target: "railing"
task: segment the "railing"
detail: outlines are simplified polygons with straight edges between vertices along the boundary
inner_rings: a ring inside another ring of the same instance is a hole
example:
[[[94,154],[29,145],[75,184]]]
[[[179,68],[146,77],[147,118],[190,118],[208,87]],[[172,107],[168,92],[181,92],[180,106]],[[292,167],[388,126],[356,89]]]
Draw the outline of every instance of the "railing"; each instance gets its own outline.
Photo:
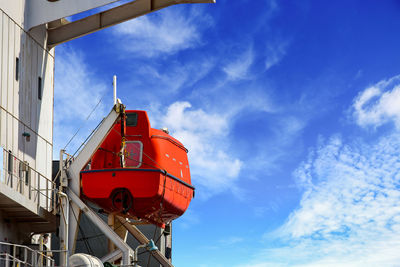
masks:
[[[55,263],[53,259],[45,252],[41,252],[33,249],[27,246],[20,245],[8,243],[0,242],[0,267],[54,267]]]
[[[54,210],[56,198],[55,195],[57,187],[54,182],[35,170],[31,168],[27,162],[22,161],[10,152],[0,147],[0,183],[5,185],[14,191],[24,196],[35,203],[39,209],[40,206],[50,212]]]

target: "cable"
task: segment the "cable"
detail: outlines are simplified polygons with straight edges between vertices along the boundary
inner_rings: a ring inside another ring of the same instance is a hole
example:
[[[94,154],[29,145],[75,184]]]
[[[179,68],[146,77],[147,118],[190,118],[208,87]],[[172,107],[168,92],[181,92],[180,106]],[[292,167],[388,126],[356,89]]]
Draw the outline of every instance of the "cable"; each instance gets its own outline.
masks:
[[[81,148],[88,140],[94,133],[97,130],[104,120],[104,117],[103,119],[92,131],[88,136],[82,143],[74,153],[73,155],[72,155],[70,160],[72,160],[76,154]]]
[[[92,249],[91,249],[90,245],[88,241],[88,238],[85,237],[84,232],[83,230],[82,230],[76,215],[74,211],[74,209],[71,209],[73,213],[73,215],[76,221],[80,232],[81,232],[82,238],[84,242],[86,248],[88,252],[92,255],[94,254]]]
[[[161,236],[162,238],[163,233],[161,233],[157,239],[157,240],[153,242],[156,243],[160,240]]]
[[[86,123],[90,117],[97,108],[101,102],[104,96],[99,100],[99,101],[94,108],[87,117],[83,124],[80,127],[71,138],[65,146],[64,149],[65,151],[67,147],[75,137],[78,133],[83,127]]]

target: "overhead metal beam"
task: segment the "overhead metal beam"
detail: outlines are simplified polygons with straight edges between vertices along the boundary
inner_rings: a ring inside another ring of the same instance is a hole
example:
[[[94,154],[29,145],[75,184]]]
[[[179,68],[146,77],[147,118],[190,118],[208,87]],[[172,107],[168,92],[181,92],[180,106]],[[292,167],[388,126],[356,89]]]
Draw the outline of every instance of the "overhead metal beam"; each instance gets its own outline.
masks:
[[[57,1],[35,0],[26,0],[25,16],[24,29],[29,30],[37,26],[70,16],[89,10],[103,6],[109,4],[120,1],[121,0],[63,0]],[[7,0],[13,3],[13,1]]]
[[[59,27],[67,24],[70,23],[67,19],[63,18],[62,19],[58,19],[54,21],[48,23],[48,29],[51,29]]]
[[[172,5],[188,3],[215,3],[215,0],[138,0],[107,10],[67,24],[54,28],[48,30],[48,47],[50,48],[60,44],[71,40],[103,29],[120,23],[152,12]]]

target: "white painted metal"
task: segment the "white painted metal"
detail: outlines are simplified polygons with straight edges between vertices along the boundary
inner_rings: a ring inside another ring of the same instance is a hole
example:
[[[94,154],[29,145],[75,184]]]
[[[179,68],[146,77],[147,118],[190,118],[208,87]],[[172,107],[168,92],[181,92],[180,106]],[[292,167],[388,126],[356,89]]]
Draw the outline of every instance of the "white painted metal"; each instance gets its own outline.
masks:
[[[54,28],[48,30],[48,46],[52,47],[68,41],[91,33],[117,24],[129,20],[155,11],[172,5],[190,3],[214,3],[216,0],[136,0],[110,9],[64,25]]]
[[[68,174],[71,179],[71,183],[69,184],[69,188],[75,193],[79,192],[80,188],[80,172],[85,166],[91,158],[106,136],[118,118],[120,106],[116,104],[110,112],[103,120],[96,130],[89,139],[77,156],[71,163],[70,167],[68,169]]]
[[[84,212],[88,214],[88,218],[106,235],[108,239],[109,239],[117,246],[119,250],[121,250],[123,255],[122,260],[122,265],[126,265],[130,264],[130,258],[134,255],[134,251],[111,229],[98,215],[94,212],[75,194],[70,190],[68,190],[68,195],[74,204],[75,204]]]
[[[17,24],[22,25],[24,16],[25,4],[26,0],[11,0],[13,1],[7,0],[0,0],[0,8],[14,20]]]
[[[133,235],[138,242],[142,245],[146,245],[149,243],[149,239],[134,225],[130,224],[126,219],[120,216],[116,216],[116,217],[127,230],[129,233]],[[162,266],[167,267],[173,267],[172,263],[158,250],[155,250],[150,252],[154,258],[158,259],[157,260]]]
[[[60,246],[61,250],[66,252],[61,253],[60,256],[60,263],[66,265],[64,266],[69,266],[68,257],[69,246],[68,242],[69,238],[68,234],[69,214],[69,199],[67,195],[63,192],[60,191],[58,192],[61,205],[60,209],[61,211],[60,218],[61,222],[67,227],[62,227],[59,232],[60,242]],[[60,163],[62,164],[62,162],[60,159]],[[62,159],[62,156],[59,158]]]
[[[46,0],[27,0],[26,2],[27,6],[25,16],[25,29],[29,30],[34,27],[76,14],[111,3],[117,2],[120,0],[60,0],[55,2],[51,2]]]
[[[11,153],[20,164],[14,165],[12,171],[14,179],[18,180],[25,176],[22,167],[28,165],[31,178],[30,184],[40,192],[37,197],[39,205],[32,209],[30,204],[24,204],[27,209],[37,213],[40,209],[49,207],[49,199],[43,196],[47,194],[46,188],[52,188],[48,180],[51,178],[53,104],[53,76],[54,58],[52,50],[48,51],[44,47],[47,33],[45,26],[36,28],[34,32],[28,33],[22,29],[22,20],[24,12],[25,0],[18,0],[8,1],[0,0],[0,146]],[[20,183],[19,191],[26,199],[20,199],[21,195],[11,194],[9,198],[20,203],[29,203],[33,201],[26,193],[31,191],[28,185]],[[38,77],[42,77],[42,99],[38,100]],[[2,164],[6,164],[7,159],[3,158]]]
[[[121,250],[117,249],[112,252],[102,257],[101,260],[103,262],[113,262],[120,259],[122,257],[122,253]]]
[[[140,248],[146,248],[147,246],[147,244],[142,244],[138,245],[135,249],[134,260],[133,259],[134,265],[134,267],[139,267],[138,262],[138,252]]]
[[[106,118],[104,118],[100,125],[90,138],[87,143],[72,162],[67,170],[68,176],[70,180],[68,186],[70,190],[78,196],[80,196],[80,172],[88,162],[92,156],[113,126],[119,115],[119,105],[116,105],[111,111]],[[75,205],[71,203],[70,208],[70,217],[73,218],[72,216],[76,216],[76,219],[70,220],[69,225],[69,237],[70,253],[73,254],[75,250],[75,245],[76,239],[78,232],[78,227],[80,216],[80,209]]]
[[[34,27],[60,19],[95,8],[119,1],[120,0],[60,0],[55,2],[51,2],[44,0],[27,0],[26,3],[25,22],[24,27],[27,31]],[[154,10],[174,4],[189,3],[213,3],[216,1],[214,0],[147,0],[148,3],[155,2],[154,6]]]
[[[118,104],[117,103],[117,77],[115,74],[113,77],[113,93],[114,105]]]
[[[46,267],[55,267],[55,263],[53,259],[47,255],[42,251],[35,250],[27,246],[15,244],[10,243],[0,242],[0,248],[2,253],[1,258],[1,266],[12,267],[18,266],[31,267],[36,267],[40,266],[45,267],[40,262],[47,261]]]
[[[80,253],[79,253],[72,255],[69,260],[70,264],[65,266],[74,267],[103,267],[103,264],[101,260],[91,255]]]

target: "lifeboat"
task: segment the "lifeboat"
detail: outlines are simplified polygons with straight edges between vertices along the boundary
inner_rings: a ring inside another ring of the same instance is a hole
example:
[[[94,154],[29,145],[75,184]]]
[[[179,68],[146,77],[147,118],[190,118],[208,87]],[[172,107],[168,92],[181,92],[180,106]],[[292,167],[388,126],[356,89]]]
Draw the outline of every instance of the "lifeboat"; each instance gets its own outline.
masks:
[[[191,200],[194,196],[195,188],[191,185],[190,172],[186,149],[183,144],[168,134],[168,130],[152,129],[146,112],[137,110],[127,110],[120,117],[93,156],[90,163],[81,173],[81,189],[83,197],[97,204],[108,213],[113,213],[132,218],[144,220],[162,227],[166,224],[182,215],[188,207]]]

